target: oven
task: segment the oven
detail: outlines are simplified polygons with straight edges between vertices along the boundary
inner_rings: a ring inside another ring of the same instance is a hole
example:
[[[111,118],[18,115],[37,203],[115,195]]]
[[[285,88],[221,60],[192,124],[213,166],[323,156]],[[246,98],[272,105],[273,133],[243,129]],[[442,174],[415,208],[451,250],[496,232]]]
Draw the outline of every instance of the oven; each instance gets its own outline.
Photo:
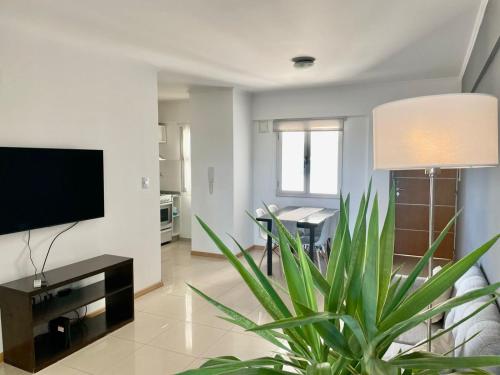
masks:
[[[161,243],[163,244],[172,241],[173,223],[173,202],[172,195],[166,194],[160,194],[160,225]]]
[[[173,207],[172,202],[168,203],[161,203],[160,206],[160,217],[161,229],[165,229],[171,227],[172,227],[172,213]]]

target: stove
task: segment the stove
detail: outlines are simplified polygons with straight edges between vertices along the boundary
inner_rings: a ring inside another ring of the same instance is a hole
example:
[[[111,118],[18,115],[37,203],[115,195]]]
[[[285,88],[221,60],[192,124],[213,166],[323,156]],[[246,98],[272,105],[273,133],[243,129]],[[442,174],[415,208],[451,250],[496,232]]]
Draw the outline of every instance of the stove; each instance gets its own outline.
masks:
[[[160,223],[161,245],[172,241],[173,225],[173,198],[171,194],[160,194]]]

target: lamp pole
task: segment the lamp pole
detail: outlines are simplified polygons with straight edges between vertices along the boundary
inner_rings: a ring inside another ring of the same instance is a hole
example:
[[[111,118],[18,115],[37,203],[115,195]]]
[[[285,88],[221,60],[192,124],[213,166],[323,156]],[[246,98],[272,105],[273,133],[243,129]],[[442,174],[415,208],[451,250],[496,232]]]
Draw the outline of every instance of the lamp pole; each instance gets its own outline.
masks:
[[[434,213],[435,205],[435,181],[436,177],[440,172],[440,168],[433,167],[433,168],[426,169],[426,173],[429,177],[429,242],[429,248],[431,247],[434,240],[434,221],[435,211]],[[428,341],[427,346],[428,351],[431,352],[432,323],[432,317],[427,322],[427,337]],[[433,257],[430,257],[428,265],[428,278],[432,278],[433,264]],[[433,306],[431,305],[433,304],[429,305],[429,309]]]

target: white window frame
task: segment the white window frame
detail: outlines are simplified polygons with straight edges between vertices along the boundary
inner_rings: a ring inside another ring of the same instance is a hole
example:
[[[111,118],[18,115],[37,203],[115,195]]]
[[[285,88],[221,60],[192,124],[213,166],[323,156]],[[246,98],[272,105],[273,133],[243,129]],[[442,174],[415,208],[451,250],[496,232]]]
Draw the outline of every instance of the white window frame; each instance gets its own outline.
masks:
[[[186,181],[186,173],[188,172],[186,166],[186,157],[190,158],[190,155],[186,155],[186,151],[184,148],[184,134],[186,127],[190,132],[190,125],[184,123],[179,125],[179,131],[180,153],[181,185],[181,192],[184,193],[190,192],[191,186],[188,188]]]
[[[309,180],[310,180],[310,138],[311,131],[305,131],[304,163],[304,186],[302,192],[292,191],[285,191],[281,189],[282,183],[281,184],[282,172],[281,168],[282,162],[282,140],[281,133],[277,131],[277,155],[276,159],[277,163],[276,169],[277,173],[276,178],[277,196],[288,197],[313,198],[340,198],[342,183],[343,159],[343,130],[329,130],[339,132],[338,142],[338,174],[337,178],[338,184],[338,190],[337,194],[329,194],[311,193]]]

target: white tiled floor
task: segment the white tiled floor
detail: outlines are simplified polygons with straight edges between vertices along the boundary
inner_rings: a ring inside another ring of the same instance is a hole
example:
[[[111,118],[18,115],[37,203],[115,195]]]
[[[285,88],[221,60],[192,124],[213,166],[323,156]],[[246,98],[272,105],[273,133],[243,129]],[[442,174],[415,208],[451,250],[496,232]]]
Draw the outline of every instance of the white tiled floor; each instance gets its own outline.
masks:
[[[94,375],[173,374],[189,368],[199,367],[207,357],[223,355],[234,355],[244,359],[272,354],[275,348],[254,334],[247,332],[218,318],[222,314],[187,287],[185,283],[190,283],[212,297],[246,315],[256,322],[265,323],[268,318],[235,270],[226,260],[191,256],[190,251],[190,243],[186,241],[179,241],[162,248],[162,275],[165,286],[136,300],[136,317],[134,322],[57,363],[38,373],[42,375],[75,375],[90,374]],[[0,375],[25,375],[26,373],[3,363],[0,367]],[[258,261],[262,253],[256,252],[252,254]],[[275,272],[279,277],[278,264],[275,263]]]

